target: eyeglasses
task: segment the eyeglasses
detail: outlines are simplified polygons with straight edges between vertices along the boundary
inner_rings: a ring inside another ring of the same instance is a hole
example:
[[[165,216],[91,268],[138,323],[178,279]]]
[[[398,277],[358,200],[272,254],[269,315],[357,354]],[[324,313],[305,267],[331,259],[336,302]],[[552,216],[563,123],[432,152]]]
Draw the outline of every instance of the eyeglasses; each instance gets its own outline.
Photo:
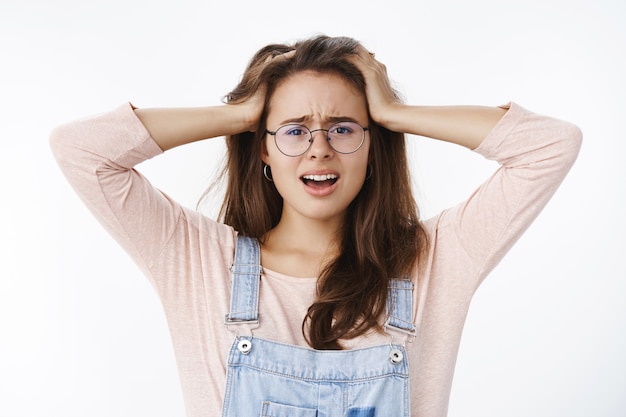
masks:
[[[287,124],[280,127],[275,131],[266,130],[267,134],[274,136],[276,146],[280,152],[287,156],[295,157],[306,153],[311,147],[313,140],[312,134],[318,131],[325,131],[327,140],[332,149],[337,152],[343,154],[350,154],[356,152],[363,144],[368,127],[362,127],[358,123],[349,121],[334,123],[327,129],[321,129],[309,130],[306,126],[298,124]]]

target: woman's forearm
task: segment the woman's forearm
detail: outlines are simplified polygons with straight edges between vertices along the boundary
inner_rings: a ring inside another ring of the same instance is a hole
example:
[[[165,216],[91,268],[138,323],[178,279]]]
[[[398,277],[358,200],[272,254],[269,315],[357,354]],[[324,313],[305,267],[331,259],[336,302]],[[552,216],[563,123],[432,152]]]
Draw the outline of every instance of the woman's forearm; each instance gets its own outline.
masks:
[[[506,112],[504,108],[494,107],[472,106],[410,106],[397,103],[394,111],[389,113],[388,119],[384,123],[390,130],[418,135],[458,144],[471,149],[477,148]]]
[[[237,106],[231,105],[216,106],[189,108],[161,108],[135,109],[135,113],[144,125],[152,137],[163,151],[182,145],[200,140],[239,133],[250,130],[251,124]]]

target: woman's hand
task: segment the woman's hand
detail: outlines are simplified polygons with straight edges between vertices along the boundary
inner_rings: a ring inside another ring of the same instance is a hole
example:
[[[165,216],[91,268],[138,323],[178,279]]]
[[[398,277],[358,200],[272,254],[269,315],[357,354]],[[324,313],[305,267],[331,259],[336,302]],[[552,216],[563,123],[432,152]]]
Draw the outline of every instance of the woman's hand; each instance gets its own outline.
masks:
[[[228,104],[227,106],[238,112],[239,116],[243,123],[244,128],[242,132],[246,131],[253,132],[257,130],[264,107],[266,94],[266,86],[261,84],[254,94],[242,102],[233,104]]]
[[[365,79],[366,85],[366,93],[370,115],[374,122],[393,131],[391,124],[393,114],[402,104],[398,99],[392,88],[387,73],[386,66],[380,62],[376,60],[374,55],[361,46],[356,55],[352,56],[352,61],[362,73]]]
[[[241,98],[236,97],[233,101],[229,101],[229,106],[237,111],[246,127],[245,131],[256,131],[259,124],[260,118],[263,112],[266,99],[266,85],[260,84],[252,94]],[[255,64],[250,72],[258,75],[243,80],[242,82],[245,86],[243,90],[251,88],[258,82],[257,79],[269,66],[278,62],[292,58],[296,51],[294,50],[274,56],[270,55],[263,61]]]
[[[219,106],[188,108],[172,108],[138,109],[134,111],[162,150],[166,150],[200,140],[252,131],[256,131],[265,104],[266,86],[260,85],[253,94],[239,101]],[[293,55],[293,51],[274,57],[268,57],[261,65],[260,71],[276,59],[290,59]]]

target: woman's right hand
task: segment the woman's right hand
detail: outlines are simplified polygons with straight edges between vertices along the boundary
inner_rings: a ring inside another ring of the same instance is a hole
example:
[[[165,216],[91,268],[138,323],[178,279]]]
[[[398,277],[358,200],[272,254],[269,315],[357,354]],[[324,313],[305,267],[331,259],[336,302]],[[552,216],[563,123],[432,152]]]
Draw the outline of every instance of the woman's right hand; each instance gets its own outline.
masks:
[[[232,135],[250,131],[256,131],[265,106],[266,86],[261,84],[253,94],[248,97],[229,104],[218,106],[190,108],[174,108],[136,109],[135,113],[142,122],[158,145],[165,151],[174,147],[201,140],[216,137]],[[283,59],[290,59],[296,51],[291,51],[274,57],[268,57],[261,65],[260,71],[276,60]]]
[[[264,109],[266,93],[266,86],[261,84],[254,94],[243,101],[238,103],[228,104],[226,105],[237,113],[244,127],[239,133],[246,132],[255,132],[257,129]]]
[[[266,94],[267,89],[265,84],[260,84],[254,93],[248,97],[242,100],[236,100],[228,105],[238,110],[243,122],[246,127],[245,131],[255,132],[258,125],[265,106]],[[253,73],[260,74],[270,65],[278,61],[292,58],[296,51],[294,50],[274,56],[269,56],[262,62],[256,64]],[[249,79],[248,81],[244,80],[243,83],[249,85],[254,85],[256,80]]]

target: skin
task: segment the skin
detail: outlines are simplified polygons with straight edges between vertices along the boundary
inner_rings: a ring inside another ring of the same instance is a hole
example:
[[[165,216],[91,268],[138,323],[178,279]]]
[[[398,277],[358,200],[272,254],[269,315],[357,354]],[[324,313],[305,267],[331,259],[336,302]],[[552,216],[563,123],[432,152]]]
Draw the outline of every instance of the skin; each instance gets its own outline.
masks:
[[[277,227],[269,232],[262,248],[262,263],[264,267],[296,277],[315,277],[328,260],[337,252],[336,236],[346,208],[362,184],[365,176],[368,146],[352,155],[338,155],[327,145],[322,133],[317,132],[311,149],[303,156],[295,158],[277,155],[273,142],[268,142],[264,161],[271,166],[276,187],[285,198],[285,212]],[[274,129],[280,126],[281,122],[293,117],[310,116],[305,124],[311,129],[326,127],[328,117],[350,111],[363,127],[367,125],[367,111],[374,122],[391,130],[450,142],[472,149],[479,146],[506,111],[500,108],[477,106],[417,106],[400,103],[394,97],[387,74],[386,67],[362,46],[351,59],[366,79],[366,99],[369,107],[365,108],[365,100],[338,79],[325,79],[339,90],[343,98],[350,97],[352,108],[341,108],[333,92],[319,88],[310,92],[303,80],[315,82],[323,79],[319,74],[296,74],[277,89],[271,103],[268,126]],[[199,140],[256,130],[263,110],[266,90],[262,87],[244,103],[208,107],[167,109],[136,109],[135,112],[160,147],[165,150]],[[344,197],[334,192],[327,198],[312,198],[301,190],[300,174],[312,169],[331,169],[340,172],[341,191],[346,193]],[[272,59],[290,59],[294,52],[290,52]]]
[[[341,154],[334,151],[326,140],[325,132],[315,132],[311,148],[304,154],[296,157],[285,156],[278,150],[272,136],[267,135],[263,161],[271,167],[275,185],[284,200],[283,213],[279,223],[267,236],[261,249],[264,267],[293,276],[313,277],[318,275],[322,259],[333,255],[333,238],[341,226],[348,206],[360,190],[365,180],[369,153],[369,134],[365,132],[365,142],[359,150],[350,154]],[[311,130],[330,127],[332,118],[354,119],[362,126],[368,125],[368,113],[365,98],[348,83],[336,75],[303,72],[293,76],[280,84],[271,99],[267,125],[274,129],[295,119],[300,120]],[[337,183],[320,189],[305,185],[301,178],[305,174],[328,174],[338,175]]]

